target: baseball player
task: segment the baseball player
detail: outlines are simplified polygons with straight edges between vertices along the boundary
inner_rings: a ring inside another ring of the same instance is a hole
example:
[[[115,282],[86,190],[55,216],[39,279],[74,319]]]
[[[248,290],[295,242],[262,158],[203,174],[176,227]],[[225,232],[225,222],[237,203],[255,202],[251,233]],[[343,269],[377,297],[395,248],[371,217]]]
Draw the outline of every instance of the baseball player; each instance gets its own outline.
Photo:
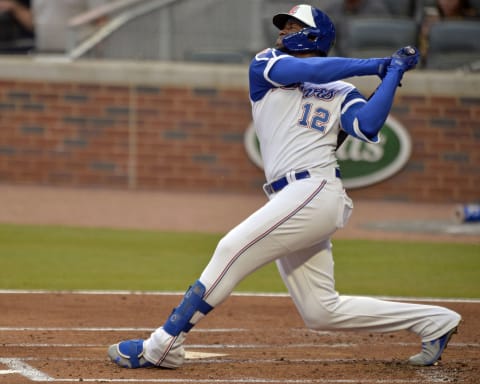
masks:
[[[178,368],[184,361],[184,341],[189,331],[202,318],[226,299],[241,280],[266,264],[275,261],[281,276],[306,326],[315,330],[387,332],[407,330],[417,334],[422,340],[421,352],[409,358],[409,364],[422,366],[435,365],[461,320],[460,315],[444,307],[387,301],[371,298],[340,295],[335,291],[331,236],[348,221],[353,206],[343,187],[335,152],[342,132],[369,143],[379,142],[378,134],[390,110],[396,89],[405,72],[414,68],[419,58],[418,49],[404,46],[388,58],[357,59],[326,57],[335,40],[335,26],[325,13],[309,5],[301,4],[287,12],[275,15],[272,22],[280,30],[275,46],[258,53],[252,61],[249,70],[250,96],[254,123],[261,148],[266,180],[264,190],[269,199],[267,203],[224,236],[218,244],[210,261],[197,281],[192,284],[181,301],[164,323],[145,340],[128,340],[110,346],[108,353],[111,360],[120,366],[128,368],[157,367]],[[373,95],[367,100],[353,85],[340,80],[352,76],[380,76],[381,82]]]

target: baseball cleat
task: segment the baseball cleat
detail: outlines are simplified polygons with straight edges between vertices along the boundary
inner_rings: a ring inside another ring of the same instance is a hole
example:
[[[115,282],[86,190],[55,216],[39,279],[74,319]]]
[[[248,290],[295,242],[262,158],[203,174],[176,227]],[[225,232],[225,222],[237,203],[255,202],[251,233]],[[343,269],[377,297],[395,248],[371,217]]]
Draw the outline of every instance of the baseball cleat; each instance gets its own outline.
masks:
[[[437,365],[440,359],[443,352],[447,346],[450,339],[453,334],[457,332],[457,327],[454,327],[444,335],[434,340],[427,342],[422,342],[422,350],[420,353],[410,357],[408,362],[412,365],[419,366],[426,366]]]
[[[139,339],[137,340],[133,340],[123,341],[117,344],[111,345],[108,350],[108,354],[112,362],[113,362],[122,367],[127,368],[142,368],[153,367],[154,364],[146,360],[143,355],[143,340]]]

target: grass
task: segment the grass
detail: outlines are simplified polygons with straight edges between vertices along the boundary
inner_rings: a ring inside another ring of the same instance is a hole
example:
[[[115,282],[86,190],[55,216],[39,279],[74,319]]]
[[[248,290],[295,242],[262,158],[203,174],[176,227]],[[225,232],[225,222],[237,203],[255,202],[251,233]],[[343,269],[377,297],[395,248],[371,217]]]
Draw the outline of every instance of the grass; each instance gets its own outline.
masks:
[[[198,277],[207,263],[221,235],[128,230],[120,230],[42,226],[0,225],[0,289],[94,290],[128,290],[183,291]],[[337,289],[344,294],[356,294],[435,297],[480,298],[480,245],[470,244],[352,240],[335,240],[334,247]],[[249,276],[237,287],[238,291],[286,292],[274,265],[269,265]]]
[[[384,241],[348,241],[336,242],[335,251],[335,265],[337,272],[337,284],[340,289],[343,287],[351,293],[357,292],[375,295],[414,296],[431,297],[459,297],[480,298],[480,245],[468,244],[416,242]]]

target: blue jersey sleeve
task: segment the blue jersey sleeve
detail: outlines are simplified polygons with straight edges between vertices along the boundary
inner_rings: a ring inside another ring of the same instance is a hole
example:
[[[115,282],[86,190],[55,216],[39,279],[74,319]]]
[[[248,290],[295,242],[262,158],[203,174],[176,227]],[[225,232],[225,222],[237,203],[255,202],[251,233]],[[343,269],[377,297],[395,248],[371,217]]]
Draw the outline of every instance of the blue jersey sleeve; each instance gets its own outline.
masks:
[[[342,129],[350,135],[355,137],[363,141],[372,142],[378,142],[378,136],[374,136],[368,137],[356,126],[356,114],[367,102],[366,98],[356,89],[354,89],[348,94],[342,104],[341,117],[341,125]]]
[[[274,49],[268,49],[255,56],[250,65],[249,73],[250,91],[250,96],[253,101],[258,101],[271,89],[275,87],[285,86],[305,82],[310,82],[320,84],[355,76],[377,75],[383,76],[386,66],[390,63],[390,58],[366,59],[360,59],[333,57],[318,57],[298,58]]]
[[[396,89],[402,77],[402,73],[395,69],[389,68],[385,77],[373,95],[365,102],[358,98],[358,91],[352,91],[345,100],[342,106],[341,123],[344,130],[350,134],[365,141],[378,142],[378,134],[389,114],[394,98]]]
[[[377,75],[381,76],[389,62],[391,58],[367,59],[344,58],[338,57],[320,57],[298,58],[291,56],[287,56],[286,58],[276,63],[272,68],[269,73],[270,78],[275,82],[287,85],[299,82],[310,82],[320,84],[344,79],[349,77],[358,76]]]

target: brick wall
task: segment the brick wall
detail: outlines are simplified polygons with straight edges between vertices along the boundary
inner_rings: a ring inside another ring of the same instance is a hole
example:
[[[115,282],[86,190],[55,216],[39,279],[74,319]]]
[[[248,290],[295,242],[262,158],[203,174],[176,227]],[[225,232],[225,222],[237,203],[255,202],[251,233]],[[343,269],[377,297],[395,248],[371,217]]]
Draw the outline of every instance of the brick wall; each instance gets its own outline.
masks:
[[[55,72],[51,65],[12,60],[0,66],[0,183],[127,188],[243,192],[257,192],[263,182],[263,174],[247,157],[244,146],[244,132],[251,119],[244,68],[191,67],[129,64],[73,64],[61,63]],[[350,191],[351,197],[438,202],[467,202],[480,200],[480,96],[473,91],[445,93],[429,90],[414,80],[405,83],[395,102],[392,113],[408,130],[413,140],[413,153],[406,167],[393,177],[375,185]],[[366,83],[358,87],[372,87]]]

